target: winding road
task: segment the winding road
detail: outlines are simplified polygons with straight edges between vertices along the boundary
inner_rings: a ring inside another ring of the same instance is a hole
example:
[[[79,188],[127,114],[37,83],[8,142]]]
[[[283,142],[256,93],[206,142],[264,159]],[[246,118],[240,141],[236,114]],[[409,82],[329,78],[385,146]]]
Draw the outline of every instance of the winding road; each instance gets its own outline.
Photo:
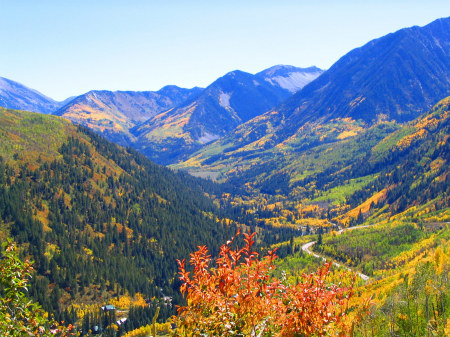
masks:
[[[324,262],[328,260],[324,257],[319,255],[311,251],[310,248],[317,242],[315,241],[311,241],[301,246],[301,250],[317,258],[321,258]],[[372,227],[376,225],[366,225],[364,226],[351,227],[339,230],[337,233],[340,234],[344,231]],[[366,275],[356,271],[354,272],[362,279],[367,282],[370,278],[370,277]],[[332,260],[333,265],[334,265],[339,268],[341,267],[346,269],[350,271],[352,271],[352,269],[337,262],[333,261]]]

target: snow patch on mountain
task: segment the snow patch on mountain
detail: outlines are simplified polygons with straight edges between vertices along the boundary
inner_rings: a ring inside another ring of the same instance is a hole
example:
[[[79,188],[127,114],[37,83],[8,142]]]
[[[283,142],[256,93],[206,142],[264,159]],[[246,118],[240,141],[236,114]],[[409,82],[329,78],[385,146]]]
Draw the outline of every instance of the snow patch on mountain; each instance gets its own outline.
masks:
[[[219,97],[219,103],[222,107],[226,108],[230,107],[230,101],[231,95],[227,93],[221,93]]]
[[[322,74],[322,71],[318,71],[316,72],[307,72],[309,73],[295,72],[289,73],[288,76],[277,76],[270,78],[265,78],[265,80],[273,85],[277,85],[293,93],[297,92],[299,90]]]
[[[204,132],[203,136],[198,139],[198,140],[201,144],[205,144],[211,142],[220,138],[220,136],[218,135],[213,134],[206,132]]]

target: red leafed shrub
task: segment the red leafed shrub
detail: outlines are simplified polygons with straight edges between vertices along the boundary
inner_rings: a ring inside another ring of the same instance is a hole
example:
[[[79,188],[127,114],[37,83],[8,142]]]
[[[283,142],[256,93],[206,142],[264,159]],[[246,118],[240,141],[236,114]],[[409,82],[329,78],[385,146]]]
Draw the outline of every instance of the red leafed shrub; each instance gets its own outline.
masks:
[[[232,240],[223,245],[214,266],[206,246],[201,246],[191,257],[190,262],[194,269],[192,273],[185,270],[185,261],[178,261],[182,284],[180,290],[186,297],[187,305],[178,308],[177,335],[182,336],[326,336],[330,335],[350,336],[352,327],[347,318],[348,301],[352,294],[352,284],[348,287],[329,284],[325,281],[332,263],[328,263],[314,273],[305,275],[297,286],[285,284],[271,275],[276,254],[272,250],[260,260],[258,253],[252,250],[254,233],[244,234],[245,244],[243,248],[232,249]]]

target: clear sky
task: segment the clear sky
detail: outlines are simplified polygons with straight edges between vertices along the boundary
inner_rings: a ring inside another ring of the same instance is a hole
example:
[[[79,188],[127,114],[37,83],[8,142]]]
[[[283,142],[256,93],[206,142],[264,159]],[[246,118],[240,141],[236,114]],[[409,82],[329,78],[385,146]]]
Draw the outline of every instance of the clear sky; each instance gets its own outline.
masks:
[[[0,0],[0,76],[17,81],[58,100],[94,89],[119,90],[157,90],[166,85],[173,84],[183,87],[206,86],[219,77],[235,69],[255,73],[277,64],[288,64],[300,67],[316,66],[326,69],[350,50],[396,30],[415,25],[423,26],[438,18],[450,16],[450,1],[446,0],[274,0],[184,0],[60,0]]]

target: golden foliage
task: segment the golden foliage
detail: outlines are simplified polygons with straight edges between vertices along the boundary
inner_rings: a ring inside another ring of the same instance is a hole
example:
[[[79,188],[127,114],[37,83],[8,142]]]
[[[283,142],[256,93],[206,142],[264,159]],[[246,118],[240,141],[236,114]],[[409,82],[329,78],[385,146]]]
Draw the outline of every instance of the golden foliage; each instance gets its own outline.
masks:
[[[359,134],[356,131],[352,130],[342,131],[338,136],[337,139],[341,140],[356,136]]]
[[[421,129],[417,131],[414,134],[408,135],[399,140],[397,144],[397,147],[402,150],[407,148],[411,146],[412,143],[420,139],[422,139],[426,137],[428,131],[425,130],[425,129]]]
[[[151,333],[152,331],[152,327],[151,325],[147,325],[131,331],[123,335],[123,337],[153,337]],[[164,323],[156,323],[156,329],[158,333],[157,334],[162,333],[160,334],[167,335],[173,332],[171,329],[171,324],[168,322]]]
[[[137,306],[144,307],[147,305],[144,296],[140,293],[136,293],[134,297],[132,297],[128,295],[124,295],[117,298],[110,299],[110,303],[116,307],[116,308],[124,310],[128,309],[132,306]]]
[[[369,212],[371,207],[372,203],[376,204],[377,203],[384,200],[388,191],[387,187],[381,191],[375,194],[363,203],[357,207],[353,209],[348,212],[343,216],[339,219],[343,219],[356,218],[360,212],[364,214],[365,213]]]

